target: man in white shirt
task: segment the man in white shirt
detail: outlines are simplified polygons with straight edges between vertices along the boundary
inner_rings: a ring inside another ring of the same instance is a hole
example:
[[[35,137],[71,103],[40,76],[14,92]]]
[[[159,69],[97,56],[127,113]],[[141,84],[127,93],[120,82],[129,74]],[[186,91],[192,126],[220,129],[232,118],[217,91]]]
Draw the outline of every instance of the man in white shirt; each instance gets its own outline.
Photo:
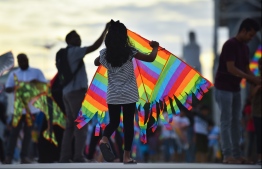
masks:
[[[19,117],[15,114],[13,114],[12,121],[17,120],[14,118],[18,119],[17,123],[12,123],[12,126],[10,135],[8,143],[7,151],[6,155],[5,164],[11,164],[18,137],[21,129],[23,128],[23,132],[24,136],[23,138],[22,147],[20,155],[21,159],[21,163],[31,163],[29,159],[27,157],[31,139],[32,124],[30,126],[26,120],[26,113],[27,113],[25,109],[23,109],[21,118]],[[15,81],[15,77],[16,75],[18,81],[23,82],[41,82],[46,83],[47,81],[44,76],[42,72],[39,69],[35,68],[29,67],[29,62],[27,56],[22,53],[17,56],[17,57],[19,68],[10,73],[6,82],[5,86],[5,90],[7,93],[11,93],[15,91],[16,85]],[[30,115],[33,115],[41,111],[33,106],[29,101],[28,105],[29,111],[28,109]],[[18,107],[14,107],[14,109],[16,108]]]

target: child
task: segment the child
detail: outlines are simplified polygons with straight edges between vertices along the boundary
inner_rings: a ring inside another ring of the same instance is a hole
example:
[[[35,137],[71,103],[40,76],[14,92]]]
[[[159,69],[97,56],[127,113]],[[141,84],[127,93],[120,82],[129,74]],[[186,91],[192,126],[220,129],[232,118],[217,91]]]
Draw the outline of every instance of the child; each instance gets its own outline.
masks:
[[[155,41],[151,41],[150,45],[153,49],[149,55],[141,53],[132,47],[129,41],[127,33],[127,29],[124,24],[117,21],[115,22],[111,19],[110,27],[106,36],[105,41],[106,48],[100,51],[100,56],[95,59],[95,65],[98,66],[101,64],[108,69],[108,77],[107,100],[108,107],[110,120],[109,124],[105,128],[102,139],[100,141],[100,148],[104,158],[106,161],[110,162],[114,160],[114,155],[108,143],[108,140],[112,134],[117,128],[120,122],[120,116],[121,108],[123,108],[124,141],[124,148],[123,163],[136,163],[136,161],[132,159],[130,153],[134,135],[134,115],[136,107],[136,102],[138,101],[139,97],[135,75],[132,60],[134,58],[144,61],[149,62],[153,62],[157,55],[159,43]]]
[[[261,101],[261,97],[262,93],[261,88],[261,84],[259,85],[253,85],[251,86],[251,90],[252,104],[251,102],[252,108],[252,112],[255,129],[255,133],[257,140],[257,147],[258,161],[257,163],[261,165],[262,156],[261,155],[261,124],[262,116]],[[262,59],[260,58],[258,62],[259,66],[260,76],[261,78],[262,70]]]

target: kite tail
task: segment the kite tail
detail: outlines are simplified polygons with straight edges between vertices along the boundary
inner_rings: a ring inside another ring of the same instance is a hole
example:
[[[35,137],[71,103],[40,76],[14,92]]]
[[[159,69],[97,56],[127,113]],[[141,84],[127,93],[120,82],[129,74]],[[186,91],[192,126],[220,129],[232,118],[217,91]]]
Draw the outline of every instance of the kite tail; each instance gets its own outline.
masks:
[[[141,142],[145,144],[146,143],[147,143],[146,131],[147,127],[147,123],[145,119],[145,111],[144,107],[140,104],[137,104],[138,116],[138,121],[140,129],[140,138]]]
[[[106,125],[108,122],[107,123],[105,116],[106,118],[106,113],[108,116],[108,113],[107,113],[103,111],[104,112],[97,112],[97,121],[98,121],[96,125],[95,132],[95,136],[99,136],[100,134],[100,130],[101,128],[104,129]]]
[[[79,129],[80,129],[84,126],[93,118],[96,113],[94,113],[88,110],[83,114],[82,111],[83,107],[82,107],[78,114],[78,116],[76,120],[74,121],[77,122],[78,122],[77,127]]]
[[[58,143],[55,137],[55,134],[52,130],[51,134],[48,130],[45,130],[43,133],[43,137],[47,140],[49,141],[56,146],[58,146]]]
[[[154,119],[154,124],[150,127],[152,128],[152,132],[156,132],[155,131],[158,125],[157,114],[157,108],[156,107],[157,105],[155,101],[152,105],[151,103],[152,116]]]

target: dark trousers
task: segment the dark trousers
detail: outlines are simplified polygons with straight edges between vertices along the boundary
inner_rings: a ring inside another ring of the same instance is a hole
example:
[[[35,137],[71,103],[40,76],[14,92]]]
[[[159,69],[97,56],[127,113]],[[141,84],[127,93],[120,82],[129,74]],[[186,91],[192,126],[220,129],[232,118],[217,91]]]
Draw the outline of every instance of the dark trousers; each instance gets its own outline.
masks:
[[[26,118],[23,114],[17,126],[15,127],[12,126],[10,135],[8,143],[6,156],[12,159],[13,157],[14,151],[17,144],[17,140],[21,129],[23,128],[23,133],[24,135],[22,143],[22,147],[20,155],[21,158],[27,157],[29,150],[31,142],[31,136],[32,126],[28,126],[25,121],[26,121]]]
[[[55,137],[58,143],[58,146],[56,146],[48,140],[47,140],[44,138],[42,133],[48,128],[48,122],[46,119],[46,117],[44,117],[42,126],[38,140],[38,150],[39,154],[38,159],[38,163],[49,163],[58,162],[60,157],[61,148],[61,144],[63,135],[64,129],[57,125],[55,125],[53,126],[53,130],[55,134]]]
[[[124,135],[124,150],[128,151],[132,151],[131,150],[134,134],[134,115],[136,107],[136,104],[134,103],[129,103],[131,104],[126,104],[118,105],[108,104],[109,115],[110,121],[108,125],[106,127],[104,131],[103,136],[105,136],[109,139],[113,133],[117,128],[119,126],[120,120],[121,107],[123,107],[123,117]]]
[[[254,121],[255,129],[256,138],[257,142],[256,140],[257,146],[257,154],[261,154],[261,140],[262,142],[261,137],[261,126],[262,128],[261,123],[262,118],[260,117],[253,117]]]
[[[5,158],[4,145],[4,144],[1,138],[0,139],[0,162],[4,162]]]
[[[80,89],[82,90],[77,90],[64,95],[63,98],[66,114],[66,126],[65,130],[63,134],[62,144],[60,158],[60,162],[66,162],[70,160],[71,159],[73,159],[73,161],[78,160],[80,160],[84,158],[84,151],[86,143],[87,133],[87,125],[84,126],[80,129],[78,129],[76,125],[75,120],[77,117],[80,109],[82,105],[82,101],[84,100],[86,89]],[[74,142],[73,149],[75,150],[72,150],[72,143],[74,137]]]
[[[249,158],[252,157],[252,153],[255,145],[254,142],[255,144],[255,132],[253,131],[249,131],[247,132],[248,134],[248,144],[247,155]]]

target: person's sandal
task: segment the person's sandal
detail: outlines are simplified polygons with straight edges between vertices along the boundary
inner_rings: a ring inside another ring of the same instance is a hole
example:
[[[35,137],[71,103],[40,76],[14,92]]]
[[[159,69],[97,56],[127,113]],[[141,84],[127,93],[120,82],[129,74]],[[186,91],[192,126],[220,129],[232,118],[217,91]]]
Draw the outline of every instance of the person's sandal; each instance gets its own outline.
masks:
[[[236,159],[232,157],[228,157],[224,159],[223,159],[222,163],[225,164],[242,164],[242,162],[241,161]]]
[[[110,145],[107,143],[100,143],[100,144],[99,146],[102,153],[103,157],[105,160],[105,161],[109,162],[113,162],[115,158],[115,156],[112,150],[111,149]]]
[[[241,161],[241,164],[254,164],[254,162],[245,158],[241,157],[236,159]]]
[[[124,162],[124,164],[137,164],[136,160],[132,160],[134,159],[131,160],[127,162]]]

